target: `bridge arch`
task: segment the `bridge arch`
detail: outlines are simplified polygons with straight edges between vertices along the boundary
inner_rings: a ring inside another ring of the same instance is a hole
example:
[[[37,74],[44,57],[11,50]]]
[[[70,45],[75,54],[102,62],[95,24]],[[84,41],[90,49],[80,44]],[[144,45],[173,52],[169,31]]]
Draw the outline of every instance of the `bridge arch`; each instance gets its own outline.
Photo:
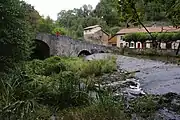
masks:
[[[78,53],[78,57],[82,56],[86,56],[91,55],[91,52],[87,50],[82,50]]]
[[[105,53],[105,51],[101,51],[98,53]]]
[[[34,59],[38,59],[42,60],[47,58],[50,57],[50,46],[48,44],[41,40],[35,39],[34,41],[36,42],[34,44],[35,48],[33,49],[33,53],[31,54],[31,58]]]

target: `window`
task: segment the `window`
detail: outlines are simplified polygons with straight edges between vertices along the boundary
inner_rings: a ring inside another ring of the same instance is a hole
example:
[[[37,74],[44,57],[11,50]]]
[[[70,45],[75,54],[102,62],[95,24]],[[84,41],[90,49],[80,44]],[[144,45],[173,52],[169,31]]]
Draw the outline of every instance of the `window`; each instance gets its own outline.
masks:
[[[172,47],[171,43],[169,42],[170,43],[166,43],[166,49],[171,49]]]
[[[126,47],[129,47],[129,43],[126,43]]]
[[[123,47],[123,43],[120,43],[120,47]]]
[[[112,46],[117,46],[117,44],[112,44]]]
[[[120,36],[120,40],[123,40],[123,36]]]
[[[130,44],[130,47],[134,47],[134,43],[132,41]]]

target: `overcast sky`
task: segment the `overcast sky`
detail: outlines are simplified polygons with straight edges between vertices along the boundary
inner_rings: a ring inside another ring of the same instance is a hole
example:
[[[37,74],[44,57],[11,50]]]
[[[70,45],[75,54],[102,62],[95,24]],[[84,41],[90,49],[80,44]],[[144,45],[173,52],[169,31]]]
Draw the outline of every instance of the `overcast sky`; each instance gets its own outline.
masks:
[[[47,16],[49,15],[52,19],[56,20],[57,18],[57,14],[62,10],[67,10],[75,8],[79,8],[85,4],[89,4],[93,6],[94,9],[96,5],[97,5],[100,0],[23,0],[30,4],[34,6],[37,11],[42,15]]]

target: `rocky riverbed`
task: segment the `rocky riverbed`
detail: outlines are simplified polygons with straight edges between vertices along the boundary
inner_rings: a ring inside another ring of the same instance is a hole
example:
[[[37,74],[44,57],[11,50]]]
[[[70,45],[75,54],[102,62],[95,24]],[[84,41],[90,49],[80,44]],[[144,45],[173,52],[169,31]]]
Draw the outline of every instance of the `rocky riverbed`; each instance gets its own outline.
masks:
[[[113,90],[115,96],[122,95],[126,95],[128,99],[126,100],[133,98],[137,98],[137,96],[142,96],[151,95],[158,96],[158,101],[154,100],[159,104],[156,105],[160,108],[154,114],[152,119],[157,120],[161,119],[164,120],[180,120],[179,110],[180,108],[180,95],[179,97],[180,91],[180,66],[173,64],[167,64],[163,62],[144,59],[141,59],[119,55],[115,55],[103,53],[104,54],[96,54],[88,56],[85,58],[86,60],[103,59],[107,59],[110,57],[116,57],[117,59],[117,64],[118,72],[115,73],[110,75],[105,75],[101,77],[101,83],[100,87]],[[142,120],[141,116],[140,118],[136,113],[132,115],[132,119],[135,120]],[[99,87],[98,83],[97,86]]]
[[[123,72],[133,72],[135,76],[136,80],[135,81],[140,83],[140,87],[144,90],[145,93],[152,94],[165,94],[171,92],[175,93],[180,94],[180,66],[173,64],[167,64],[163,62],[150,60],[146,59],[141,59],[119,55],[116,56],[111,54],[101,53],[103,54],[97,54],[91,55],[86,57],[86,60],[101,59],[106,59],[110,57],[117,57],[117,65],[118,71]]]
[[[180,66],[172,64],[168,64],[158,61],[149,60],[145,59],[140,59],[131,57],[123,56],[118,56],[117,63],[120,69],[125,70],[130,72],[134,71],[138,71],[135,75],[136,78],[138,78],[142,88],[146,93],[151,94],[165,94],[171,92],[179,94],[180,92]]]

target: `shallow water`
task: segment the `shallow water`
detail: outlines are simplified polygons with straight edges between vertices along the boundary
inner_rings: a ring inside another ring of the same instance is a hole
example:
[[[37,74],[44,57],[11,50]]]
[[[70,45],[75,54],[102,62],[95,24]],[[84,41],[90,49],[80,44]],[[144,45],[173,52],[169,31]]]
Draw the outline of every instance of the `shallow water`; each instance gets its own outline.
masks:
[[[146,93],[151,94],[163,94],[167,93],[172,92],[180,94],[180,66],[172,64],[168,64],[158,61],[149,60],[145,59],[140,59],[132,57],[122,56],[123,55],[118,55],[117,58],[117,65],[119,69],[130,72],[138,71],[135,75],[136,78],[139,79],[140,85],[141,87]],[[102,53],[104,54],[97,54],[91,55],[86,57],[86,60],[99,59],[104,59],[114,55],[110,54]]]

